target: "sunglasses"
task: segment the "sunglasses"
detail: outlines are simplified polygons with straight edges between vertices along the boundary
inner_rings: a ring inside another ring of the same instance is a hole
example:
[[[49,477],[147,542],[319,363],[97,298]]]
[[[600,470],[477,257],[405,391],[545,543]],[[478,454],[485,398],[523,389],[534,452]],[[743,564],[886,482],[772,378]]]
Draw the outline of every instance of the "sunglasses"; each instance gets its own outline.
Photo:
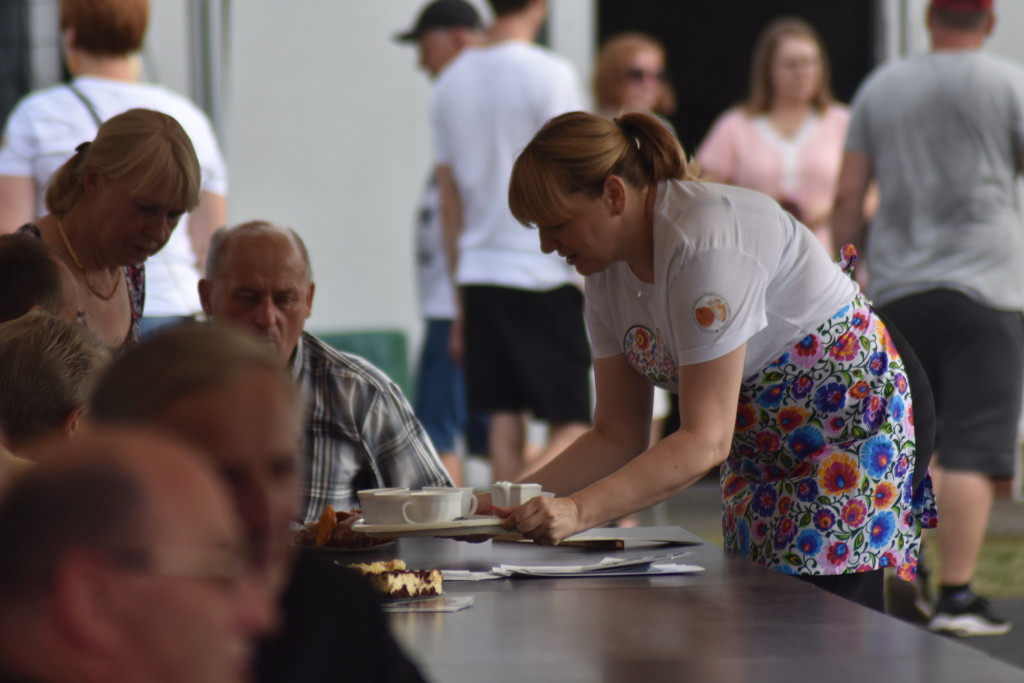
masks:
[[[643,82],[647,80],[655,80],[663,83],[667,77],[665,70],[649,71],[637,68],[632,68],[626,71],[626,76],[628,80],[639,82]]]

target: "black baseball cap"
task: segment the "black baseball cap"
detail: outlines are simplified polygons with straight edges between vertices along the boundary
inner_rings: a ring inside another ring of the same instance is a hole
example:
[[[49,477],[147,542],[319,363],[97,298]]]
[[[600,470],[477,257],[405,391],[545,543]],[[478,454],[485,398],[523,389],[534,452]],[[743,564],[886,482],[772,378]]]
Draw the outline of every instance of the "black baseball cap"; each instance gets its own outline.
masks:
[[[405,33],[397,35],[395,39],[401,42],[411,42],[416,40],[424,33],[433,29],[465,27],[478,30],[484,28],[479,14],[473,6],[464,0],[436,0],[426,6],[421,13],[413,29]]]

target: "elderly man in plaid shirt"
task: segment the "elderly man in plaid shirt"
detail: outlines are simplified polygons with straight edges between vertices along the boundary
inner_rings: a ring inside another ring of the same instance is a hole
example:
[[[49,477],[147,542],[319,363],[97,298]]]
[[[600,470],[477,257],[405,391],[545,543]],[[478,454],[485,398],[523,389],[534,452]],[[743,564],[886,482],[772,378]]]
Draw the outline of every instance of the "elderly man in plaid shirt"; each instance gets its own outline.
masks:
[[[413,488],[453,485],[435,450],[399,387],[376,367],[360,357],[337,351],[302,328],[310,315],[315,288],[307,249],[295,231],[260,220],[218,230],[211,240],[207,256],[206,277],[198,284],[204,311],[211,319],[238,324],[258,334],[277,349],[283,364],[287,364],[308,406],[303,445],[305,507],[301,515],[306,522],[316,519],[328,504],[339,510],[358,505],[358,489],[398,486]]]

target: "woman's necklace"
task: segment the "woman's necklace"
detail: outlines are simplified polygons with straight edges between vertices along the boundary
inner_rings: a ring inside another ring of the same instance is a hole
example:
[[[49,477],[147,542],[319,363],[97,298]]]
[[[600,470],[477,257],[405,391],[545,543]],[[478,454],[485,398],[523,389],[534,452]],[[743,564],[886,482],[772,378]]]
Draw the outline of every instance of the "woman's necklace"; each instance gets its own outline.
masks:
[[[640,287],[637,291],[637,298],[641,297],[643,293],[645,285],[642,282]]]
[[[60,235],[67,250],[73,261],[81,272],[88,288],[94,295],[102,300],[107,301],[111,300],[117,291],[122,277],[116,277],[114,285],[109,294],[105,294],[97,290],[91,281],[82,263],[70,244],[62,224],[62,220],[59,216],[57,219],[57,225]]]

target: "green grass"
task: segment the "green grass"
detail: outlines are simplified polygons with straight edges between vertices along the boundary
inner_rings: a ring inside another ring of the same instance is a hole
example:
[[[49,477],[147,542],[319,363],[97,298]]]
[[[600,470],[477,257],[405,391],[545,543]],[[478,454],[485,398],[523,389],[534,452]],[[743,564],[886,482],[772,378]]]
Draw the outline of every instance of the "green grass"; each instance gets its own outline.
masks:
[[[980,554],[972,585],[973,591],[990,599],[1005,599],[1024,598],[1024,540],[1015,536],[997,536],[990,534],[986,539]],[[929,583],[932,595],[938,595],[938,550],[935,543],[931,541],[925,544],[925,562],[930,570]]]

